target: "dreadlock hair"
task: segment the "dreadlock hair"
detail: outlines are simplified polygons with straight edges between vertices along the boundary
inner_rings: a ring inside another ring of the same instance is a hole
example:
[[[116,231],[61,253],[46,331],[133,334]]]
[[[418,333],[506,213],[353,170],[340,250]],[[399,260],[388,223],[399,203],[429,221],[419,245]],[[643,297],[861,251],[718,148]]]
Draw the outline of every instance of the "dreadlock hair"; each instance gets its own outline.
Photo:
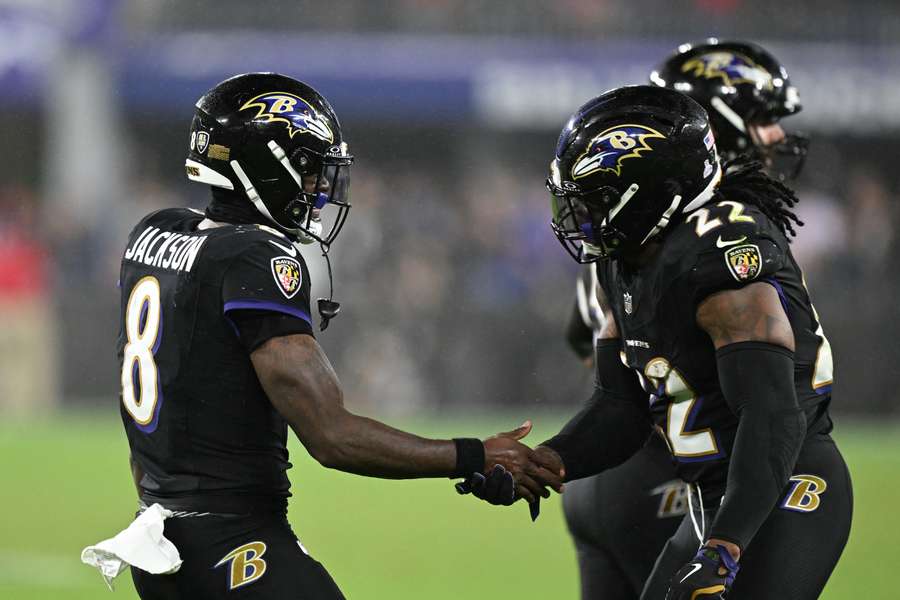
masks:
[[[713,198],[735,200],[758,207],[772,222],[776,224],[788,240],[797,234],[793,226],[803,226],[803,223],[792,210],[799,200],[793,191],[781,182],[768,176],[764,171],[763,162],[747,156],[739,156],[723,163],[724,177]]]

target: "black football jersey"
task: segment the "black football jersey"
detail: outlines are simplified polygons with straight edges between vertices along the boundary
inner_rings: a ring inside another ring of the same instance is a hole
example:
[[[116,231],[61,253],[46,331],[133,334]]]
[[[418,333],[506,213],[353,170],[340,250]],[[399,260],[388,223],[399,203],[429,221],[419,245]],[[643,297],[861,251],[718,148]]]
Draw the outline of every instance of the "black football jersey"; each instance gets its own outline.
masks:
[[[310,324],[309,282],[303,258],[289,240],[274,229],[256,225],[230,225],[198,230],[203,214],[187,209],[166,209],[145,217],[130,234],[120,271],[121,302],[120,327],[117,347],[121,370],[121,413],[133,458],[145,472],[141,484],[144,500],[162,501],[173,508],[230,512],[234,504],[283,507],[289,495],[287,425],[265,396],[234,322],[238,311],[261,311],[289,315]]]
[[[696,323],[696,310],[703,300],[716,291],[739,288],[754,282],[765,282],[775,287],[792,327],[795,340],[795,386],[800,405],[806,412],[809,432],[830,430],[831,424],[827,411],[832,385],[832,353],[812,304],[801,272],[781,231],[756,207],[726,200],[711,202],[688,215],[664,237],[661,248],[651,263],[635,271],[619,260],[597,262],[598,281],[610,304],[623,341],[623,361],[637,372],[644,388],[650,393],[653,420],[664,433],[683,480],[701,483],[705,495],[719,496],[724,489],[728,462],[738,423],[719,387],[715,350],[710,338]]]

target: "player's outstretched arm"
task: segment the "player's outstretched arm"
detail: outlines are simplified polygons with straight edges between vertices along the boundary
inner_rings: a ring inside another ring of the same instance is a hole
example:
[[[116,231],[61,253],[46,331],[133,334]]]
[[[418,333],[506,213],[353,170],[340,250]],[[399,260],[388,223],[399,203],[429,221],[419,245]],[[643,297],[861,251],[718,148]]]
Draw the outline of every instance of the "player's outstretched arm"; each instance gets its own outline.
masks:
[[[597,342],[595,357],[595,366],[597,377],[594,393],[584,406],[562,429],[558,434],[535,448],[535,452],[545,462],[550,464],[553,456],[564,469],[566,481],[587,477],[614,467],[624,462],[644,445],[652,431],[646,392],[641,388],[635,373],[623,365],[619,358],[621,343],[619,339],[602,339]]]
[[[350,413],[343,405],[343,393],[336,374],[324,352],[312,336],[298,334],[271,338],[252,352],[251,359],[262,386],[274,407],[282,414],[311,455],[324,466],[362,475],[387,478],[445,477],[469,476],[473,471],[482,472],[498,463],[512,473],[520,487],[520,493],[527,498],[550,495],[547,486],[558,490],[561,486],[560,476],[543,468],[532,450],[518,441],[530,431],[530,422],[518,429],[489,438],[483,442],[427,439],[392,428],[378,421]]]
[[[642,389],[635,373],[623,364],[620,358],[621,337],[613,315],[602,288],[598,285],[595,290],[604,318],[595,349],[594,362],[596,377],[594,393],[583,408],[563,428],[558,434],[534,449],[540,459],[550,465],[558,464],[564,471],[566,481],[586,477],[621,464],[641,448],[652,432],[646,392]]]
[[[725,399],[740,421],[732,451],[724,501],[711,528],[709,545],[725,545],[736,560],[774,507],[795,463],[806,432],[805,416],[798,404],[794,383],[794,339],[791,326],[776,290],[771,284],[759,282],[736,290],[717,292],[701,302],[697,310],[697,323],[710,337],[716,349],[719,380]]]

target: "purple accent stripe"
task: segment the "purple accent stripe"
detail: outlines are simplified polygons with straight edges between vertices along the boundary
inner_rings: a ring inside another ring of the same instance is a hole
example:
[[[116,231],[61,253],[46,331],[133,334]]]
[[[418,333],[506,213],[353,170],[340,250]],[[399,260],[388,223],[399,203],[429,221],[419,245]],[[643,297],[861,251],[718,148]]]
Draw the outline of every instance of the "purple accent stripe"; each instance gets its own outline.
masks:
[[[794,512],[805,513],[812,512],[807,510],[802,509],[810,505],[802,506],[802,504],[800,508],[795,508],[788,505],[788,503],[791,498],[796,491],[801,482],[790,480],[793,484],[790,488],[788,492],[778,506],[783,509]]]
[[[225,302],[224,309],[225,313],[235,310],[249,309],[252,310],[266,310],[290,315],[301,319],[312,325],[311,318],[309,314],[297,308],[270,301],[250,299]]]
[[[162,309],[160,309],[159,316],[159,322],[157,330],[157,336],[151,351],[155,357],[157,353],[161,344],[163,336],[163,326],[164,322],[163,313]]]
[[[788,300],[781,284],[774,278],[765,278],[761,280],[773,286],[776,290],[781,301],[783,309],[788,316],[790,316]]]
[[[134,392],[136,397],[141,396],[138,392],[140,388],[139,373],[140,361],[134,361],[132,365],[131,381]]]
[[[139,335],[143,335],[146,328],[148,313],[149,305],[150,301],[148,297],[142,304],[139,317],[138,330]]]
[[[234,321],[226,314],[225,317],[226,322],[230,325],[234,333],[237,338],[240,338],[240,334],[238,329]]]
[[[696,399],[687,418],[682,432],[688,434],[692,433],[695,421],[702,409],[704,398],[702,395],[696,397]]]
[[[687,457],[677,456],[676,459],[678,463],[696,463],[707,462],[720,459],[724,456],[721,452],[714,455],[703,456],[699,457]]]

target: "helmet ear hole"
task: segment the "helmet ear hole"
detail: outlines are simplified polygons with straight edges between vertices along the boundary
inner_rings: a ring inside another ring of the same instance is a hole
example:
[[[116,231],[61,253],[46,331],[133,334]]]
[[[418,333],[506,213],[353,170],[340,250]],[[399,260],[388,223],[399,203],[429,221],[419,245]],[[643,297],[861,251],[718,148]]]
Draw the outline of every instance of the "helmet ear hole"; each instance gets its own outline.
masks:
[[[308,175],[314,171],[314,161],[302,147],[294,150],[289,159],[292,166],[302,175]]]

